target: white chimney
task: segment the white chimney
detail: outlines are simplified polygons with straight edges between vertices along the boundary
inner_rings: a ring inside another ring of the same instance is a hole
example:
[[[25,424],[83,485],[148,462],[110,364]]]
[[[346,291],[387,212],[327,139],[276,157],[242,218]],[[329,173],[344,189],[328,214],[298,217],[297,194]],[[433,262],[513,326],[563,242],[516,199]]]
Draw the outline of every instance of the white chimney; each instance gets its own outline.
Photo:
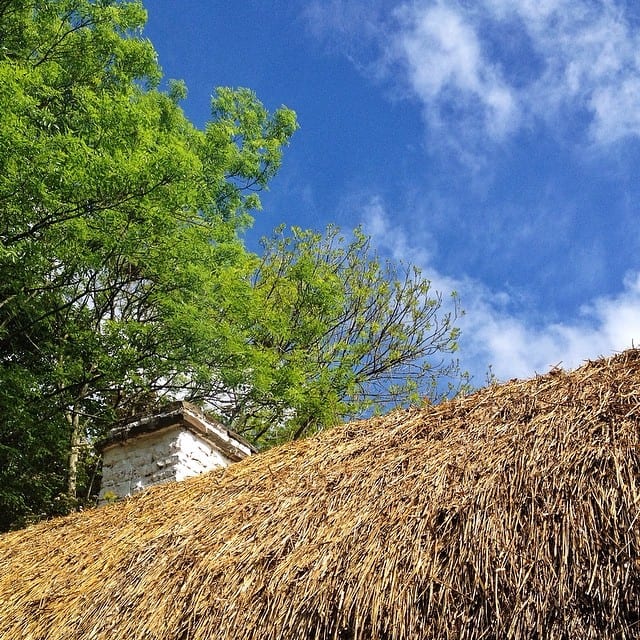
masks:
[[[165,482],[181,480],[220,467],[224,467],[256,452],[255,448],[239,436],[208,417],[196,406],[185,402],[177,402],[171,404],[159,413],[143,417],[137,416],[123,422],[110,431],[102,446],[103,457],[101,490],[99,498],[101,503],[128,496],[149,486]]]

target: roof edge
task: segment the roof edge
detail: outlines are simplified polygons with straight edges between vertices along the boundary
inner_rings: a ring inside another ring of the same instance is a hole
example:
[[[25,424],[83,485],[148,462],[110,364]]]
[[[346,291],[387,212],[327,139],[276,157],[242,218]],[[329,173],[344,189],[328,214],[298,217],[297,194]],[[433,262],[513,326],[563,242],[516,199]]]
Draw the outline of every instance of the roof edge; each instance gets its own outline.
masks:
[[[181,425],[207,440],[233,461],[238,461],[258,451],[256,447],[239,435],[209,416],[197,406],[185,401],[175,401],[162,408],[158,413],[150,414],[138,414],[118,422],[98,445],[99,450],[103,452],[108,448],[125,442],[130,439],[158,431],[176,425]]]

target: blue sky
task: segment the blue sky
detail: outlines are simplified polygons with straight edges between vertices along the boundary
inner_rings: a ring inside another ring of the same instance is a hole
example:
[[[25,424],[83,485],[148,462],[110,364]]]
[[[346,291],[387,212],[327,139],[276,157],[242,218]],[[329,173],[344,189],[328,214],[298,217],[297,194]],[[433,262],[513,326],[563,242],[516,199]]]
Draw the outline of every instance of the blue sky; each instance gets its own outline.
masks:
[[[361,223],[381,254],[419,265],[439,292],[458,291],[465,312],[459,357],[481,385],[488,365],[500,379],[543,373],[556,364],[567,368],[640,342],[640,3],[617,0],[336,0],[316,1],[145,0],[149,16],[146,34],[155,45],[166,77],[184,79],[190,92],[182,107],[193,122],[202,127],[209,115],[210,97],[215,86],[251,87],[269,110],[284,104],[296,110],[300,125],[246,242],[251,246],[281,222],[319,229],[334,221],[346,231]]]

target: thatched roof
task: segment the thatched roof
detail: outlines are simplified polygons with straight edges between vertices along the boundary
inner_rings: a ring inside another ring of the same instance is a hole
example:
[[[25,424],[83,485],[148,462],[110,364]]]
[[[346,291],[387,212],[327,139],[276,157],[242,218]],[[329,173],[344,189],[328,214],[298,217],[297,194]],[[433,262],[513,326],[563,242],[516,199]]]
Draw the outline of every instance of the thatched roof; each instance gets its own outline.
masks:
[[[590,363],[572,373],[555,371],[528,381],[515,381],[424,410],[399,411],[381,418],[356,422],[242,461],[224,471],[148,490],[125,502],[45,523],[0,537],[0,638],[56,640],[375,639],[620,639],[640,637],[640,350],[631,350],[610,359]]]

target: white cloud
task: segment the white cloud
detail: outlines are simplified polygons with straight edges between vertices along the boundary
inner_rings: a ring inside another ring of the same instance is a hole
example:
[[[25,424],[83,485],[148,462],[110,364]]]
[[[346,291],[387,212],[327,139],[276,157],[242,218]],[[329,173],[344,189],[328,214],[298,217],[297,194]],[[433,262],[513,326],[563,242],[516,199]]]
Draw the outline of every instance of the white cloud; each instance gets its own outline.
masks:
[[[389,8],[389,1],[382,12],[380,0],[375,2],[376,10],[367,16],[365,40],[375,39],[380,56],[375,75],[419,100],[434,143],[443,138],[461,157],[470,156],[488,140],[503,140],[521,128],[545,125],[552,131],[582,133],[579,143],[605,147],[627,138],[640,137],[640,14],[632,17],[633,3],[612,0],[404,0]],[[631,271],[613,294],[593,298],[573,317],[545,322],[543,311],[532,309],[508,292],[492,289],[472,277],[452,277],[437,270],[429,237],[420,244],[420,234],[412,228],[411,234],[391,223],[382,200],[374,197],[368,204],[364,223],[381,249],[396,258],[419,264],[432,279],[434,288],[443,292],[457,290],[467,314],[463,320],[462,358],[480,382],[489,363],[499,379],[528,376],[558,364],[572,368],[585,360],[640,344],[640,274]],[[584,283],[599,283],[610,259],[594,237],[586,248],[573,247],[571,272]],[[539,237],[565,237],[554,217]],[[358,21],[348,21],[352,38],[358,38]],[[358,68],[370,70],[372,58],[359,61]],[[359,52],[366,57],[377,48],[369,46]],[[345,0],[352,11],[359,1]],[[339,0],[330,0],[335,14]]]
[[[640,73],[640,59],[637,54],[640,37],[627,18],[622,5],[613,1],[603,0],[596,2],[558,0],[549,3],[544,12],[529,4],[523,5],[514,4],[512,9],[525,26],[534,46],[544,62],[545,70],[535,82],[522,91],[533,115],[555,118],[560,112],[586,110],[590,115],[587,131],[594,143],[609,144],[629,135],[640,136],[640,118],[633,116],[640,106],[640,93],[637,79]]]
[[[491,303],[490,293],[484,300],[473,292],[486,289],[474,282],[474,289],[464,288],[461,294],[463,304],[468,312],[462,324],[464,335],[463,346],[476,364],[490,363],[498,378],[527,377],[536,372],[541,373],[558,364],[569,369],[588,359],[610,354],[640,343],[640,275],[632,274],[624,281],[622,291],[614,295],[598,298],[586,305],[579,317],[569,318],[560,323],[550,323],[534,326],[523,317],[523,310],[512,312]]]
[[[352,38],[376,42],[383,53],[376,66],[359,60],[359,69],[374,68],[391,83],[402,85],[422,102],[429,127],[448,127],[449,138],[459,138],[476,134],[493,139],[501,139],[518,128],[537,121],[559,128],[563,122],[581,119],[585,140],[605,146],[628,136],[640,136],[640,42],[640,33],[627,12],[627,5],[620,0],[481,0],[472,3],[455,0],[414,0],[397,3],[391,11],[382,12],[380,2],[373,3],[376,10],[366,11],[368,4],[354,0],[332,0],[324,10],[319,3],[314,3],[313,24],[323,24],[324,33],[332,29]]]
[[[458,102],[458,109],[465,101],[467,112],[479,108],[484,127],[496,137],[500,137],[513,127],[516,110],[513,94],[500,78],[498,72],[483,55],[480,41],[473,27],[459,11],[440,3],[422,8],[404,6],[398,13],[402,26],[394,37],[395,56],[406,69],[410,85],[426,106],[431,120],[437,118],[447,102],[453,100]]]
[[[419,266],[431,263],[431,256],[426,246],[418,246],[410,242],[402,228],[391,224],[382,198],[378,196],[373,196],[361,207],[362,211],[363,224],[366,228],[366,233],[376,240],[376,245],[396,261],[408,262]]]
[[[568,318],[562,322],[549,322],[536,326],[525,315],[526,311],[507,292],[493,291],[474,278],[454,278],[441,273],[431,263],[429,249],[419,245],[416,237],[409,239],[405,232],[391,223],[381,198],[371,198],[364,208],[365,230],[372,236],[377,246],[395,259],[417,264],[432,281],[433,288],[445,294],[453,290],[458,292],[466,314],[459,322],[462,332],[460,357],[462,364],[471,371],[477,384],[481,384],[490,365],[496,377],[503,380],[515,377],[525,377],[544,372],[557,365],[568,369],[577,366],[587,359],[609,354],[640,344],[640,273],[629,274],[617,294],[597,298],[584,306],[578,317]]]
[[[598,88],[594,91],[589,103],[595,115],[594,121],[591,129],[594,139],[599,142],[612,142],[624,137],[640,134],[640,78],[628,78],[613,90],[609,87]]]

